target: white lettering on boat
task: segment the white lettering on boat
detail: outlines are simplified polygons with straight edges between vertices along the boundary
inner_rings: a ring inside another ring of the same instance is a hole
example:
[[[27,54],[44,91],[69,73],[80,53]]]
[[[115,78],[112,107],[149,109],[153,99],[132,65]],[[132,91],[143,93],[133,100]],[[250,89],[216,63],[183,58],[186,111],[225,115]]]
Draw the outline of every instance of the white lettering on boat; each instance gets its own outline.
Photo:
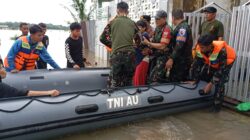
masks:
[[[140,105],[140,100],[138,95],[134,95],[136,96],[131,96],[121,97],[111,98],[107,99],[107,105],[108,109],[113,109],[126,108]]]

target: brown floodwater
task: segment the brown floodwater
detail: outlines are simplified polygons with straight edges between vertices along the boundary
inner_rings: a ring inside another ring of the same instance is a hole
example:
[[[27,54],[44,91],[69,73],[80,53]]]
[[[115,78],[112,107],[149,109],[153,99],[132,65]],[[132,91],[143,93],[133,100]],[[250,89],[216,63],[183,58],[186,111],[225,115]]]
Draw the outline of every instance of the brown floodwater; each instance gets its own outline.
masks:
[[[220,113],[212,113],[207,109],[199,110],[172,115],[155,118],[151,118],[130,123],[126,123],[122,125],[108,127],[89,132],[84,132],[70,135],[55,139],[56,140],[250,140],[250,117],[245,116],[224,108]],[[95,59],[93,53],[88,53],[84,55],[90,60],[96,60],[91,62],[93,65],[96,61],[98,67],[103,67],[107,66],[107,62],[99,59]]]
[[[208,108],[203,110],[200,110],[172,115],[155,118],[152,118],[139,121],[111,127],[99,129],[94,131],[71,135],[56,139],[57,140],[250,140],[250,118],[231,111],[224,108],[220,113],[210,113]]]

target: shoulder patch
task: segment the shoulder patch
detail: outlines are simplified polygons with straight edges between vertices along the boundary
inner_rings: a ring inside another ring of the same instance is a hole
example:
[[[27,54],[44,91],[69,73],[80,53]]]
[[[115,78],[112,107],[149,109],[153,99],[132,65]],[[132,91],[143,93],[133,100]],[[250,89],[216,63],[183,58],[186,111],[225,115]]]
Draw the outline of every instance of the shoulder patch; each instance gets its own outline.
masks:
[[[30,49],[30,45],[28,43],[22,42],[22,48],[29,49]]]
[[[37,50],[42,50],[42,49],[44,46],[45,45],[41,42],[39,42],[36,47]]]
[[[179,35],[181,36],[185,36],[186,34],[186,29],[182,28],[179,30]]]
[[[185,42],[187,38],[187,30],[183,28],[181,28],[181,30],[180,28],[176,38],[176,41],[183,42]]]

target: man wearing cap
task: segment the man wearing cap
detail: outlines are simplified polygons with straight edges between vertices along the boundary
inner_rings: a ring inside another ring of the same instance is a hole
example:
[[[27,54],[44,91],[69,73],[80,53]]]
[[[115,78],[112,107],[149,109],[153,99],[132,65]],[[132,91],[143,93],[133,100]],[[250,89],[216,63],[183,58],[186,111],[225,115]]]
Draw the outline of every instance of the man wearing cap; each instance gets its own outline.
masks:
[[[196,54],[191,70],[193,76],[196,81],[202,80],[208,82],[208,83],[200,92],[201,95],[205,95],[210,94],[211,90],[214,85],[217,90],[216,93],[217,94],[221,97],[221,101],[223,99],[224,91],[224,85],[229,79],[229,73],[231,69],[236,58],[236,54],[234,49],[228,45],[225,41],[213,41],[213,38],[214,39],[212,35],[203,35],[205,36],[201,36],[198,40],[198,43],[196,47]],[[221,104],[223,102],[220,102],[220,106]]]
[[[159,10],[161,11],[157,11],[155,18],[156,24],[157,27],[156,27],[154,36],[151,43],[149,40],[148,40],[144,38],[144,39],[143,43],[153,49],[153,59],[151,59],[150,77],[150,82],[159,82],[164,81],[165,77],[166,79],[166,74],[165,65],[168,58],[170,54],[171,48],[169,44],[170,44],[172,36],[171,33],[171,29],[169,25],[167,23],[167,13],[163,10]]]
[[[173,51],[170,56],[166,64],[166,70],[171,70],[170,74],[170,78],[171,82],[179,82],[187,80],[189,74],[189,70],[192,62],[192,52],[193,42],[191,29],[187,22],[184,19],[184,15],[182,10],[178,9],[177,10],[173,10],[172,15],[172,21],[174,26],[176,26],[176,27],[173,32],[173,41],[172,43],[173,47]]]
[[[213,7],[208,7],[206,8],[205,8],[203,12],[205,13],[206,21],[203,23],[202,24],[199,31],[200,36],[206,35],[207,34],[212,35],[214,36],[214,40],[218,40],[222,41],[223,39],[224,33],[224,29],[223,25],[220,21],[216,20],[216,17],[217,9]]]

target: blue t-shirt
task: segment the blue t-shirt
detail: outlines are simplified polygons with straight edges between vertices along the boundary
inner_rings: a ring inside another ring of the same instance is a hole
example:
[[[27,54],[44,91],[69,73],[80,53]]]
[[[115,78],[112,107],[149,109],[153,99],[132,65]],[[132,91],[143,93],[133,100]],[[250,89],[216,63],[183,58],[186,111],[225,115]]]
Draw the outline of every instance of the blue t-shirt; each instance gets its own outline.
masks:
[[[139,65],[140,64],[144,57],[144,54],[143,56],[142,51],[143,49],[149,47],[147,45],[143,45],[143,44],[139,46],[135,49],[136,53],[136,65]],[[143,38],[144,37],[148,40],[150,40],[149,34],[147,32],[143,32],[145,33],[142,33]]]

